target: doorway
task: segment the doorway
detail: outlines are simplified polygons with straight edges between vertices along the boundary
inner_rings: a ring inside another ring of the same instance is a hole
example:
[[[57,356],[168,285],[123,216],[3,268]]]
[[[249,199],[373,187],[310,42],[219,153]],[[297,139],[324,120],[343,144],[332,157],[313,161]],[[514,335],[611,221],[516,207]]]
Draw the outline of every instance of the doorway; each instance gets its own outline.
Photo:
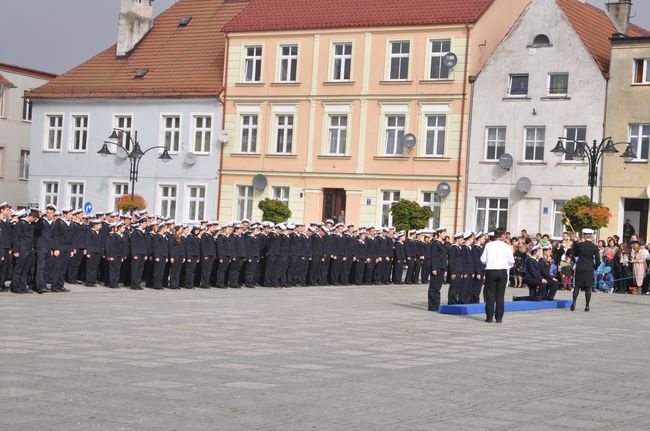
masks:
[[[639,238],[647,239],[647,225],[648,221],[649,199],[630,199],[626,198],[624,201],[624,216],[622,222],[624,223],[626,219],[630,219],[631,223],[634,228],[636,233]]]
[[[323,190],[323,213],[322,220],[332,219],[336,222],[345,222],[345,215],[344,217],[346,202],[346,194],[345,189],[336,189],[328,188]]]

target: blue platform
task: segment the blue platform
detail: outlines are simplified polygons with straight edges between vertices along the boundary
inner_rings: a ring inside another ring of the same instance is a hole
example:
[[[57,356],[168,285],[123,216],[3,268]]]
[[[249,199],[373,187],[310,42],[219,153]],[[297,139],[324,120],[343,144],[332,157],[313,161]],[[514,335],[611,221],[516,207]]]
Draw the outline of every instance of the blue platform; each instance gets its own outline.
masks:
[[[549,309],[568,308],[572,305],[572,300],[555,300],[551,301],[527,301],[505,302],[505,312],[525,311],[534,310]],[[461,315],[476,314],[485,314],[485,303],[480,303],[478,304],[440,305],[439,312],[443,314]]]

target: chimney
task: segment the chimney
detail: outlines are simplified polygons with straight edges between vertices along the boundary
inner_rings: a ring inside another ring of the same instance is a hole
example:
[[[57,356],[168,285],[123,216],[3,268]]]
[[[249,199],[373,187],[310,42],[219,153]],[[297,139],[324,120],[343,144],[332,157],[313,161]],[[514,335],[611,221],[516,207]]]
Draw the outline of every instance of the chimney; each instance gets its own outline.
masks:
[[[632,4],[631,0],[619,0],[615,2],[611,2],[606,4],[606,9],[610,17],[613,21],[619,32],[623,34],[627,34],[630,22]]]
[[[153,26],[153,0],[120,0],[121,4],[118,22],[118,30],[116,56],[120,57],[126,57]]]

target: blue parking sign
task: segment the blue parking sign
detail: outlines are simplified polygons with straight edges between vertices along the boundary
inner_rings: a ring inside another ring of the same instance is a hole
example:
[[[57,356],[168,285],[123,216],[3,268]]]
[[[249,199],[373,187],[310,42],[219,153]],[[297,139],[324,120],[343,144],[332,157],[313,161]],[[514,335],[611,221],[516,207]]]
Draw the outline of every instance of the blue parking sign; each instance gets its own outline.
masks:
[[[91,202],[86,202],[84,205],[84,212],[85,214],[89,214],[92,213],[93,210],[93,206]]]

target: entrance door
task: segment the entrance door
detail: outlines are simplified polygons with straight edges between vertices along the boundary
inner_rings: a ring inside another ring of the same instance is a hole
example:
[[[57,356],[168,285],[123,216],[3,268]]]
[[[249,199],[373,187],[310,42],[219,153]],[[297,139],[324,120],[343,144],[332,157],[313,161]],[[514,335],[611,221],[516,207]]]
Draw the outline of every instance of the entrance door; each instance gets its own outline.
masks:
[[[345,189],[323,189],[323,220],[331,219],[337,222],[345,222],[345,216],[344,216],[346,201],[346,196]]]
[[[648,221],[649,199],[625,199],[624,201],[624,216],[622,221],[624,223],[626,219],[629,219],[639,238],[647,239],[647,225]]]

